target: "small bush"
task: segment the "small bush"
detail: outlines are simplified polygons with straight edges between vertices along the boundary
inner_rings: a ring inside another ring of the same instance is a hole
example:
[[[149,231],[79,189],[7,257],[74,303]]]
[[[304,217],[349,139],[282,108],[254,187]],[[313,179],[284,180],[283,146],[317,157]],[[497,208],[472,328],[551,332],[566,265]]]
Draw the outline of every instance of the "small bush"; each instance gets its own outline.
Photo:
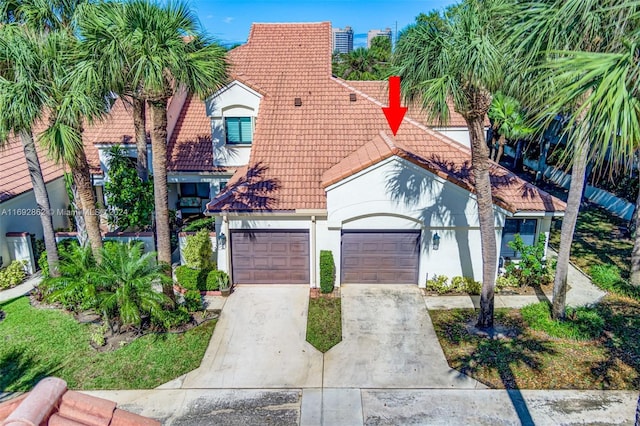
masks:
[[[186,309],[190,312],[201,311],[203,307],[201,296],[198,290],[188,290],[184,295],[184,305]]]
[[[482,285],[480,282],[476,281],[469,277],[458,276],[452,278],[450,290],[471,294],[480,294],[481,289]]]
[[[207,277],[211,269],[203,269],[203,270],[191,268],[185,265],[181,265],[176,268],[175,274],[178,284],[183,288],[189,290],[206,290],[207,286]]]
[[[157,327],[164,329],[172,329],[180,326],[190,321],[191,317],[188,310],[185,306],[178,306],[175,310],[169,311],[163,311],[162,318],[152,318],[152,323]]]
[[[206,286],[205,291],[213,291],[218,290],[222,287],[228,286],[229,282],[229,277],[227,273],[223,271],[217,270],[213,270],[208,273],[206,281]]]
[[[38,258],[37,262],[40,270],[41,270],[43,279],[44,278],[48,278],[49,276],[49,270],[47,252],[43,251]]]
[[[516,234],[513,241],[508,243],[509,247],[521,254],[521,260],[517,263],[513,262],[506,265],[506,275],[516,278],[520,286],[526,286],[545,285],[553,282],[553,267],[544,260],[546,236],[541,234],[538,241],[535,245],[525,245],[519,234]]]
[[[209,269],[213,267],[213,259],[212,261],[213,253],[208,229],[203,229],[196,234],[187,237],[186,246],[184,250],[184,256],[187,266],[196,269]]]
[[[430,291],[434,291],[440,294],[444,294],[452,290],[448,283],[448,278],[444,275],[434,275],[433,278],[427,280],[426,285],[426,289]]]
[[[0,290],[12,288],[23,282],[26,277],[25,267],[26,263],[25,261],[17,261],[13,260],[6,268],[0,270]]]
[[[330,293],[334,290],[335,280],[335,275],[336,273],[334,260],[332,252],[327,250],[322,250],[320,253],[320,287],[322,293]]]
[[[495,285],[496,289],[502,289],[508,287],[518,287],[519,285],[518,279],[514,276],[505,274],[497,277]]]
[[[551,306],[547,301],[534,304],[528,305],[521,309],[521,314],[524,320],[528,323],[530,327],[536,330],[543,331],[553,337],[560,338],[578,340],[589,340],[599,337],[603,332],[605,321],[596,309],[583,307],[567,309],[567,319],[563,321],[555,320],[551,319]]]
[[[207,217],[205,218],[197,219],[184,226],[182,230],[184,232],[197,232],[203,229],[206,229],[211,232],[215,231],[215,217]]]

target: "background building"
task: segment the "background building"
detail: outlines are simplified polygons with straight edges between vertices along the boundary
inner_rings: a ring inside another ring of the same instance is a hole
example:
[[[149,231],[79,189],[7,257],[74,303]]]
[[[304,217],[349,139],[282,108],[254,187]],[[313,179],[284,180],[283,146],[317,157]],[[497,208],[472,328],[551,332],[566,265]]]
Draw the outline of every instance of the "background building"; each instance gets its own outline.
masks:
[[[344,29],[336,28],[332,28],[332,51],[334,52],[338,51],[340,53],[350,53],[353,49],[353,38],[354,34],[352,29],[350,26],[346,26]]]
[[[393,45],[392,32],[392,31],[389,27],[384,30],[369,30],[367,36],[367,48],[371,48],[371,43],[373,39],[374,38],[378,36],[384,36],[389,38]]]

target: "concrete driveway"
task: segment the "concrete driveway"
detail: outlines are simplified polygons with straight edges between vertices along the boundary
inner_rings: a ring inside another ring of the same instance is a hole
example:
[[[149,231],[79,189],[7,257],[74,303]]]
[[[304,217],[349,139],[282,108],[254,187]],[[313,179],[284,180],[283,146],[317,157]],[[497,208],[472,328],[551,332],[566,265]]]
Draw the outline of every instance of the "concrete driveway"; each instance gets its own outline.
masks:
[[[439,344],[421,292],[416,286],[400,285],[345,285],[341,287],[342,307],[343,341],[325,354],[323,387],[331,388],[485,388],[480,383],[450,368]]]
[[[306,330],[309,290],[308,286],[263,285],[261,286],[240,286],[226,302],[206,353],[199,368],[187,374],[181,385],[182,388],[300,388],[322,386],[322,354],[306,342]]]

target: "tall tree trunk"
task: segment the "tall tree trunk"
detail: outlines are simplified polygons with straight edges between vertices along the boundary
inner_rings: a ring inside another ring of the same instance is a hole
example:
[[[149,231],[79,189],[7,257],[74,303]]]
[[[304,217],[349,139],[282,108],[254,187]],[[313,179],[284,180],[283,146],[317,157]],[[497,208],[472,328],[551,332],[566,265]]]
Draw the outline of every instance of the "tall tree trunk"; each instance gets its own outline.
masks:
[[[133,98],[133,113],[137,154],[137,164],[136,166],[138,175],[143,182],[148,181],[147,156],[146,122],[146,104],[145,99]]]
[[[640,216],[639,212],[640,210],[640,185],[639,190],[636,202],[635,213],[634,211],[635,230],[635,234],[634,245],[631,256],[631,272],[630,281],[632,285],[636,286],[640,286]],[[638,165],[640,171],[640,162],[639,160]]]
[[[167,182],[167,99],[158,101],[148,102],[151,109],[151,134],[152,160],[154,191],[154,199],[156,223],[156,232],[158,259],[159,263],[171,264],[171,252]],[[163,291],[171,300],[175,300],[173,289],[171,284],[164,284]]]
[[[574,147],[572,171],[566,211],[562,223],[560,244],[554,281],[553,296],[553,304],[552,315],[554,319],[561,319],[565,318],[567,283],[567,278],[569,265],[571,246],[581,202],[587,164],[588,152],[588,143],[583,135],[580,144]]]
[[[504,150],[504,146],[506,142],[506,138],[502,135],[501,135],[498,141],[498,148],[497,153],[495,158],[495,162],[499,164],[499,162],[503,154]]]
[[[52,214],[48,195],[33,137],[30,131],[21,131],[20,137],[24,152],[39,214],[43,229],[44,242],[47,253],[47,261],[49,269],[49,274],[53,277],[59,277],[58,266],[59,259],[52,218]]]
[[[98,263],[101,259],[102,237],[100,230],[100,220],[96,206],[96,201],[91,182],[90,170],[84,150],[78,150],[76,164],[71,168],[73,179],[77,189],[77,194],[79,199],[76,199],[76,203],[80,204],[80,207],[86,228],[87,233],[94,257]]]
[[[491,189],[489,151],[484,137],[483,126],[483,116],[475,116],[466,118],[469,129],[471,144],[473,174],[475,181],[475,188],[477,200],[481,240],[483,271],[479,318],[477,324],[478,328],[488,328],[493,326],[494,316],[494,292],[497,263],[497,254],[495,221]]]

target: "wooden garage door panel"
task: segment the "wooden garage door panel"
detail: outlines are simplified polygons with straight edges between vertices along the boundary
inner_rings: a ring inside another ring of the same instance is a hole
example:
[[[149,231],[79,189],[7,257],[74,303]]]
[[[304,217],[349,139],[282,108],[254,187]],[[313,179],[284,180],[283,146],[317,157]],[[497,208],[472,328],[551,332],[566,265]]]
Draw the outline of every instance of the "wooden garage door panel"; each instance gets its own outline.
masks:
[[[342,240],[341,277],[343,283],[412,283],[417,284],[418,278],[419,248],[419,232],[396,232],[386,231],[364,232],[347,232],[343,233]]]
[[[232,271],[234,282],[240,284],[269,284],[273,283],[286,284],[309,284],[309,236],[307,231],[232,231],[231,236],[232,264]]]

